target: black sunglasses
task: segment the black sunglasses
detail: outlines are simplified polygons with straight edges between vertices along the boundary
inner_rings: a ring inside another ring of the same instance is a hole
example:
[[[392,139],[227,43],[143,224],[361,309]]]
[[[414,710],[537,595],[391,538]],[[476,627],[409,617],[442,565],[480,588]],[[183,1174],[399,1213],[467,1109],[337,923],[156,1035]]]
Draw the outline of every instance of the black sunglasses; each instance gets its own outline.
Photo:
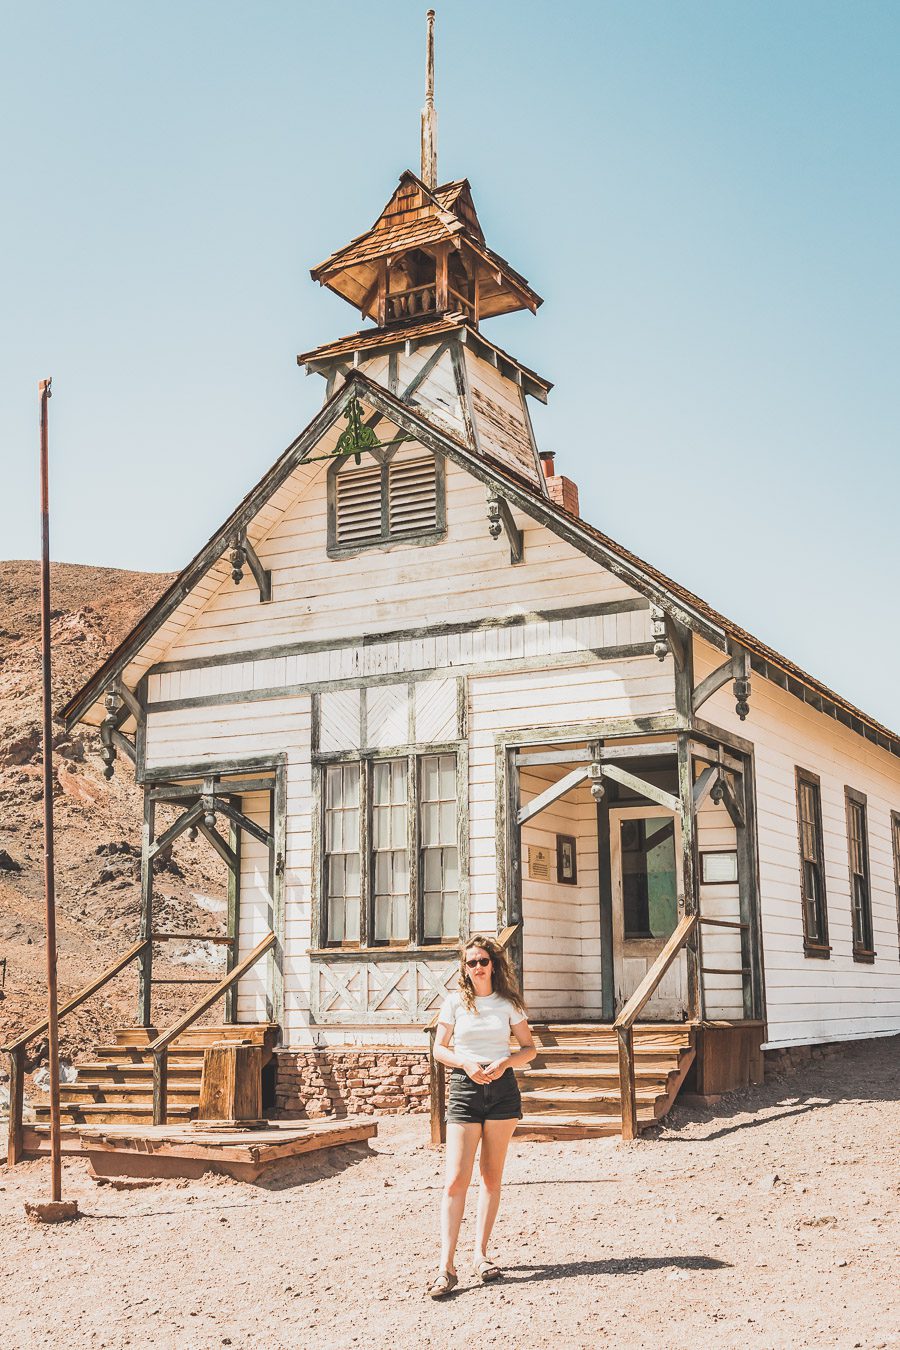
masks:
[[[475,958],[470,960],[466,960],[465,964],[469,968],[482,967],[482,968],[490,966],[492,963],[492,959],[488,957],[486,958]]]

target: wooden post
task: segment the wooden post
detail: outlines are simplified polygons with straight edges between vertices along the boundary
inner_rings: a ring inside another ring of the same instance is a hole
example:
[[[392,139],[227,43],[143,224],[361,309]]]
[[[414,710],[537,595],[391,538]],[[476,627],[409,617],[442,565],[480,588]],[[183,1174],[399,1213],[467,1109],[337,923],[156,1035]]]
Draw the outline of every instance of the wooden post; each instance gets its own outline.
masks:
[[[12,1167],[22,1161],[23,1150],[22,1145],[22,1125],[24,1094],[25,1056],[25,1046],[19,1045],[9,1053],[10,1078],[9,1083],[9,1111],[7,1165]]]
[[[743,976],[744,1014],[746,1018],[761,1018],[763,1014],[763,980],[760,956],[759,897],[755,800],[753,777],[754,767],[751,757],[745,757],[741,779],[742,785],[741,802],[744,820],[743,826],[736,827],[737,842],[740,919],[748,927],[741,931],[741,967],[749,970],[749,976]]]
[[[437,1027],[431,1025],[428,1029],[429,1039],[429,1062],[431,1143],[437,1146],[446,1142],[445,1100],[446,1080],[445,1066],[434,1057],[434,1047]]]
[[[167,1125],[167,1057],[168,1051],[165,1046],[161,1051],[154,1052],[153,1063],[153,1125]]]
[[[683,915],[698,915],[699,909],[696,857],[696,825],[693,796],[692,756],[689,736],[681,732],[677,738],[677,754],[682,856],[683,894]],[[698,923],[694,929],[686,946],[687,960],[687,995],[689,1020],[697,1020],[703,1016],[703,995],[700,970],[700,940]]]
[[[227,959],[226,970],[229,974],[238,960],[239,952],[240,924],[240,877],[242,832],[234,822],[229,821],[229,844],[237,864],[236,870],[228,869],[227,922],[226,935],[232,940],[227,949]],[[237,1019],[237,990],[235,986],[231,986],[226,993],[224,1017],[226,1024],[236,1023]]]
[[[440,245],[436,253],[436,308],[439,313],[444,313],[449,309],[448,268],[450,244]]]
[[[149,853],[155,838],[155,801],[145,787],[144,796],[144,818],[142,832],[141,871],[141,918],[140,937],[147,940],[147,945],[140,957],[138,999],[138,1024],[144,1027],[152,1026],[152,979],[153,945],[150,939],[153,929],[153,863]]]
[[[622,1120],[622,1138],[626,1140],[635,1140],[638,1134],[633,1044],[633,1028],[629,1026],[616,1028],[617,1039]]]

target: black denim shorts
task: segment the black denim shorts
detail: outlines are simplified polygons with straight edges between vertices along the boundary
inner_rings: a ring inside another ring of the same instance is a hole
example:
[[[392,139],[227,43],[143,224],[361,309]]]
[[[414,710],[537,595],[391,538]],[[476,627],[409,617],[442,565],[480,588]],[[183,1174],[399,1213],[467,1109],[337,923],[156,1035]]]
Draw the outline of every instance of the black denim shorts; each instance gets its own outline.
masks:
[[[454,1068],[451,1072],[448,1108],[446,1118],[448,1123],[481,1124],[487,1120],[501,1120],[520,1119],[522,1115],[521,1097],[514,1070],[509,1067],[498,1080],[483,1084],[474,1083],[463,1070]]]

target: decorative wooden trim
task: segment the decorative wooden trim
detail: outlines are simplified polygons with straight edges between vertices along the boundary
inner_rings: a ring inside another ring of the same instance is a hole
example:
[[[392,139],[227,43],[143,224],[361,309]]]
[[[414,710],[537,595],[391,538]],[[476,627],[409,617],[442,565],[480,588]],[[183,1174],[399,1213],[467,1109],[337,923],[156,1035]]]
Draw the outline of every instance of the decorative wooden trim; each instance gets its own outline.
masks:
[[[484,631],[526,627],[533,623],[551,623],[563,620],[600,617],[648,610],[648,601],[641,599],[624,599],[468,620],[443,621],[436,623],[382,631],[344,638],[306,640],[237,650],[212,656],[188,658],[159,662],[148,669],[147,676],[202,669],[254,661],[395,643],[402,640],[424,640]]]
[[[492,538],[498,539],[501,533],[505,533],[509,544],[511,564],[515,565],[523,561],[524,556],[523,533],[516,525],[506,499],[493,490],[489,490],[487,499],[489,531]]]
[[[170,785],[185,779],[196,779],[201,781],[212,774],[218,781],[225,777],[258,770],[270,770],[274,773],[278,766],[286,762],[286,755],[283,751],[228,759],[194,761],[154,767],[146,770],[142,781],[149,785]],[[223,783],[222,788],[226,791],[233,791],[232,784]]]

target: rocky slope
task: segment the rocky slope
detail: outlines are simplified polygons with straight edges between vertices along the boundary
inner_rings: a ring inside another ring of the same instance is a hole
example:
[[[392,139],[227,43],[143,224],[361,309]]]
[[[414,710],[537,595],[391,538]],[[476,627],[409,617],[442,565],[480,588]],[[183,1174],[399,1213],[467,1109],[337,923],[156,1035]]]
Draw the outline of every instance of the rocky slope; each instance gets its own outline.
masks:
[[[45,1014],[40,653],[38,567],[34,562],[0,562],[0,1003],[0,1045]],[[90,730],[69,737],[56,725],[53,757],[60,994],[72,994],[137,939],[139,924],[139,854],[142,807],[129,764],[119,757],[112,781],[103,780],[98,737]],[[170,576],[55,563],[51,571],[53,704],[58,709],[96,668],[172,580]],[[182,840],[161,870],[157,882],[157,922],[187,932],[222,932],[225,870],[203,845]],[[73,1056],[135,1017],[136,975],[133,967],[62,1024],[63,1053]],[[211,972],[203,948],[170,944],[155,973],[172,977]],[[200,993],[198,986],[164,986],[157,991],[154,1015],[163,1026]],[[40,1040],[33,1044],[32,1065],[39,1061],[46,1046]]]

